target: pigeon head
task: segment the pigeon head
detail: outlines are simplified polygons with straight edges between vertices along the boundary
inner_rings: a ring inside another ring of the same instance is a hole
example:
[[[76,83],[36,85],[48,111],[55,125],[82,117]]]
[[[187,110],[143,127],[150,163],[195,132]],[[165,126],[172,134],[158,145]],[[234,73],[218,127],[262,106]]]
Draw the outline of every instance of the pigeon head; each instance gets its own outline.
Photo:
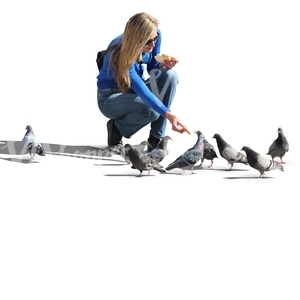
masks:
[[[25,129],[25,130],[30,131],[32,131],[32,126],[31,125],[27,125]]]
[[[247,146],[243,146],[241,150],[239,151],[245,151],[246,153],[251,150],[253,150],[251,148]]]
[[[163,148],[167,147],[168,142],[171,140],[174,140],[169,136],[168,135],[166,136],[160,140],[161,141],[157,144],[157,148],[160,149],[165,149]]]
[[[125,144],[124,149],[126,151],[128,151],[133,147],[129,144]]]
[[[215,134],[214,135],[212,138],[219,139],[221,138],[221,135],[217,133]]]
[[[165,139],[168,140],[174,140],[169,136],[165,136]]]

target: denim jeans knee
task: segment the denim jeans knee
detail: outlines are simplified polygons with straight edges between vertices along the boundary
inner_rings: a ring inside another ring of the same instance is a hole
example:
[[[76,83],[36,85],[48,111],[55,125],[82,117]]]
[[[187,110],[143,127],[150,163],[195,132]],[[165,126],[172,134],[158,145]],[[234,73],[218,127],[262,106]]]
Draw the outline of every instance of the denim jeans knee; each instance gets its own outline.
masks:
[[[172,85],[177,85],[179,82],[179,78],[178,74],[174,68],[169,69],[165,68],[166,69],[162,69],[166,71],[162,73],[169,78],[171,82]]]
[[[152,109],[150,115],[149,120],[150,122],[148,123],[151,123],[157,120],[160,116],[161,115],[153,110]]]

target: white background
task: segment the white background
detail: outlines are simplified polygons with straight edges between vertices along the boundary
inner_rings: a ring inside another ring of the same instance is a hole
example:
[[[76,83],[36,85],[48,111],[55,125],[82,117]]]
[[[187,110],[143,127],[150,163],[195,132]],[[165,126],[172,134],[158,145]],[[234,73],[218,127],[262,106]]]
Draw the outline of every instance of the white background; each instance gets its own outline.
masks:
[[[145,11],[159,18],[163,36],[162,52],[178,57],[180,63],[176,66],[180,79],[172,110],[187,124],[202,131],[211,143],[213,134],[218,133],[239,150],[246,144],[263,155],[277,135],[277,128],[282,127],[290,143],[290,150],[286,156],[285,172],[270,171],[266,179],[257,179],[258,172],[246,166],[237,166],[229,174],[225,160],[216,159],[214,170],[203,169],[196,175],[180,176],[156,174],[135,178],[136,172],[121,164],[113,166],[106,162],[58,156],[37,157],[37,164],[24,164],[0,159],[1,177],[0,223],[0,299],[244,299],[299,299],[299,204],[297,155],[299,120],[298,113],[300,69],[299,8],[297,1],[198,1],[196,7],[188,2],[160,1],[145,2],[137,1],[11,1],[1,5],[0,14],[1,37],[0,58],[0,140],[21,140],[28,123],[43,142],[76,145],[106,145],[106,120],[98,110],[96,99],[96,54],[123,30],[128,19],[137,12]],[[174,138],[166,163],[170,162],[194,141],[191,136],[175,134],[168,127],[168,133]],[[149,127],[145,127],[128,142],[136,143],[147,138]]]

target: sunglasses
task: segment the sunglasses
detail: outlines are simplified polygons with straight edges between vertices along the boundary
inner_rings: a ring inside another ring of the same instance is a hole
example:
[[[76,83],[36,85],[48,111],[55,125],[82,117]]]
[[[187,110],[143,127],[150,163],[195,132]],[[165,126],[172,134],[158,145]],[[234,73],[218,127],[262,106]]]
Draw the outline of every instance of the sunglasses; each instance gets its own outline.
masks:
[[[158,36],[154,37],[156,38],[150,39],[145,43],[145,45],[149,45],[154,42],[155,44],[158,38],[159,34],[156,35]]]

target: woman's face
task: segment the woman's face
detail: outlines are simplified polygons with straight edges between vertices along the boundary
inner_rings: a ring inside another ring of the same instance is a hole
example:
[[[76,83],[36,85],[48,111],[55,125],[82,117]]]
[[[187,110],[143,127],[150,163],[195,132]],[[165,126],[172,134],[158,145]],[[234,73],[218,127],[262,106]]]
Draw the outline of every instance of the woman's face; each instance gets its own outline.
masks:
[[[149,39],[146,44],[143,48],[143,52],[152,52],[153,49],[155,45],[155,43],[158,37],[157,30],[158,29],[154,29],[151,35],[150,35]]]

